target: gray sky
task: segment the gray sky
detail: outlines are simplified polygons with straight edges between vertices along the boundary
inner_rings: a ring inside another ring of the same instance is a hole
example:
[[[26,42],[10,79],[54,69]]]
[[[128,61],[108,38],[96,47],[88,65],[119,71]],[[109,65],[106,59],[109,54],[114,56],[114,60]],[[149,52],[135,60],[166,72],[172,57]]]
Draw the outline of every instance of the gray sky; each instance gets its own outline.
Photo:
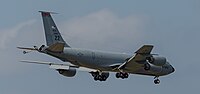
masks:
[[[199,38],[200,32],[200,1],[198,0],[122,0],[72,0],[15,0],[1,0],[0,7],[1,14],[0,21],[0,55],[1,59],[0,74],[0,94],[66,94],[70,93],[77,94],[90,94],[94,93],[96,94],[109,93],[113,94],[130,93],[138,93],[143,94],[147,93],[151,94],[160,93],[164,94],[175,93],[179,94],[198,93],[200,88],[199,86],[200,82],[199,68],[200,64],[199,56],[200,50]],[[55,71],[48,68],[48,66],[25,64],[17,61],[24,59],[31,60],[48,61],[61,63],[61,61],[52,57],[43,54],[33,53],[23,55],[21,51],[15,48],[18,46],[24,46],[31,47],[35,45],[39,46],[45,43],[42,22],[40,15],[37,11],[44,10],[58,12],[58,15],[52,15],[61,32],[66,41],[73,47],[80,48],[84,48],[97,50],[112,51],[132,54],[140,47],[145,44],[153,44],[155,47],[153,52],[167,57],[170,62],[176,69],[175,73],[164,77],[160,77],[161,81],[161,85],[154,85],[153,81],[153,77],[135,75],[131,75],[128,79],[124,80],[116,79],[112,73],[106,82],[95,82],[89,73],[82,72],[78,72],[74,78],[68,78],[60,75]]]

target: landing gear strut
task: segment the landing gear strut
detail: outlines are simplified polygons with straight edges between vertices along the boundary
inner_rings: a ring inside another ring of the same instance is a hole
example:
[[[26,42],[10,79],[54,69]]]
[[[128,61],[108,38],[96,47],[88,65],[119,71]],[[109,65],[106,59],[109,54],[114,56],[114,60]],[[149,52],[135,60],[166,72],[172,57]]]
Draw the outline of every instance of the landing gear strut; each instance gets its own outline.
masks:
[[[98,71],[94,72],[90,72],[92,76],[93,76],[95,81],[99,81],[97,80],[102,81],[106,81],[109,76],[109,73],[102,73]]]
[[[122,79],[130,77],[129,76],[129,74],[125,72],[119,72],[117,73],[116,74],[116,78],[122,78]]]
[[[158,76],[157,76],[153,79],[155,79],[154,82],[155,84],[159,84],[160,83],[160,79],[159,81]]]

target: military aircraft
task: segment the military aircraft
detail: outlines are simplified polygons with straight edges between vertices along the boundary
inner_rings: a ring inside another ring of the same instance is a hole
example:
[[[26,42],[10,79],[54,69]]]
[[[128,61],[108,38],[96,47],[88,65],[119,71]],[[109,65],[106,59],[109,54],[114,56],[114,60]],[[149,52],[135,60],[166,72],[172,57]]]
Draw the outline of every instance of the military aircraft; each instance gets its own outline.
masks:
[[[153,50],[153,45],[144,45],[135,52],[134,55],[131,55],[123,53],[110,52],[102,51],[88,50],[77,48],[73,48],[68,44],[65,42],[60,33],[56,25],[53,20],[52,15],[51,17],[52,12],[38,11],[40,12],[42,16],[45,34],[46,40],[46,45],[47,46],[43,45],[40,47],[34,46],[33,48],[19,47],[17,48],[21,49],[26,50],[22,52],[25,54],[28,53],[32,51],[37,51],[57,58],[64,62],[70,62],[68,63],[61,63],[63,64],[58,63],[44,62],[38,61],[22,60],[21,62],[49,65],[51,69],[52,68],[58,71],[61,75],[69,77],[71,77],[75,76],[77,70],[87,70],[93,77],[95,81],[106,81],[109,76],[109,72],[116,73],[116,78],[119,78],[124,79],[129,77],[129,74],[136,74],[143,75],[154,76],[154,83],[159,85],[160,81],[158,77],[167,75],[173,73],[175,70],[165,57],[158,56],[157,54],[151,54],[152,48]]]

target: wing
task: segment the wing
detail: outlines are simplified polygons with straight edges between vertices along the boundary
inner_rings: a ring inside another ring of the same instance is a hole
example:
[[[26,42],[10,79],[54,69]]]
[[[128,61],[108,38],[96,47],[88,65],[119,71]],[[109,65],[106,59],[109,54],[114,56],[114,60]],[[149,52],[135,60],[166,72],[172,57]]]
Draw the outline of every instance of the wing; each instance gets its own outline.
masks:
[[[150,56],[151,56],[151,52],[153,48],[153,45],[145,45],[143,46],[138,50],[135,52],[136,54],[130,61],[131,63],[132,60],[140,62],[142,61],[146,61],[146,58]]]
[[[86,72],[96,71],[96,70],[83,67],[76,66],[71,64],[61,64],[49,62],[36,61],[22,60],[20,61],[22,62],[36,64],[49,65],[49,68],[57,70],[58,69],[62,69],[67,70],[71,67],[75,68],[80,71],[88,71]]]
[[[146,62],[146,58],[151,56],[152,55],[151,52],[153,48],[153,45],[145,45],[143,46],[138,50],[135,52],[136,54],[130,58],[127,62],[125,62],[118,67],[118,69],[123,69],[123,68],[130,71],[134,71],[139,69],[140,68],[144,66],[142,65]]]

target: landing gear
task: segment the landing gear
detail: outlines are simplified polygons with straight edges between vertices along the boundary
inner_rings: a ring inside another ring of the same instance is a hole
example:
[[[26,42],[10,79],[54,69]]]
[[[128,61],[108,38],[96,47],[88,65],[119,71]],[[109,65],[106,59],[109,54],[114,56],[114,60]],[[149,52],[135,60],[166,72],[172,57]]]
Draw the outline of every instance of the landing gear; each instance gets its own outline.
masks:
[[[155,84],[159,84],[160,82],[160,81],[157,76],[153,79],[155,79],[154,82]]]
[[[119,72],[117,73],[116,74],[116,78],[122,78],[122,79],[130,77],[129,76],[129,74],[125,72]]]
[[[102,81],[106,81],[107,77],[104,75],[96,75],[94,78],[95,81],[99,81],[97,80]]]
[[[93,76],[95,81],[99,81],[97,80],[102,81],[106,81],[109,76],[109,73],[102,73],[98,71],[94,72],[90,72],[92,76]]]
[[[155,79],[154,82],[155,84],[159,84],[160,82],[160,80],[159,79]]]

